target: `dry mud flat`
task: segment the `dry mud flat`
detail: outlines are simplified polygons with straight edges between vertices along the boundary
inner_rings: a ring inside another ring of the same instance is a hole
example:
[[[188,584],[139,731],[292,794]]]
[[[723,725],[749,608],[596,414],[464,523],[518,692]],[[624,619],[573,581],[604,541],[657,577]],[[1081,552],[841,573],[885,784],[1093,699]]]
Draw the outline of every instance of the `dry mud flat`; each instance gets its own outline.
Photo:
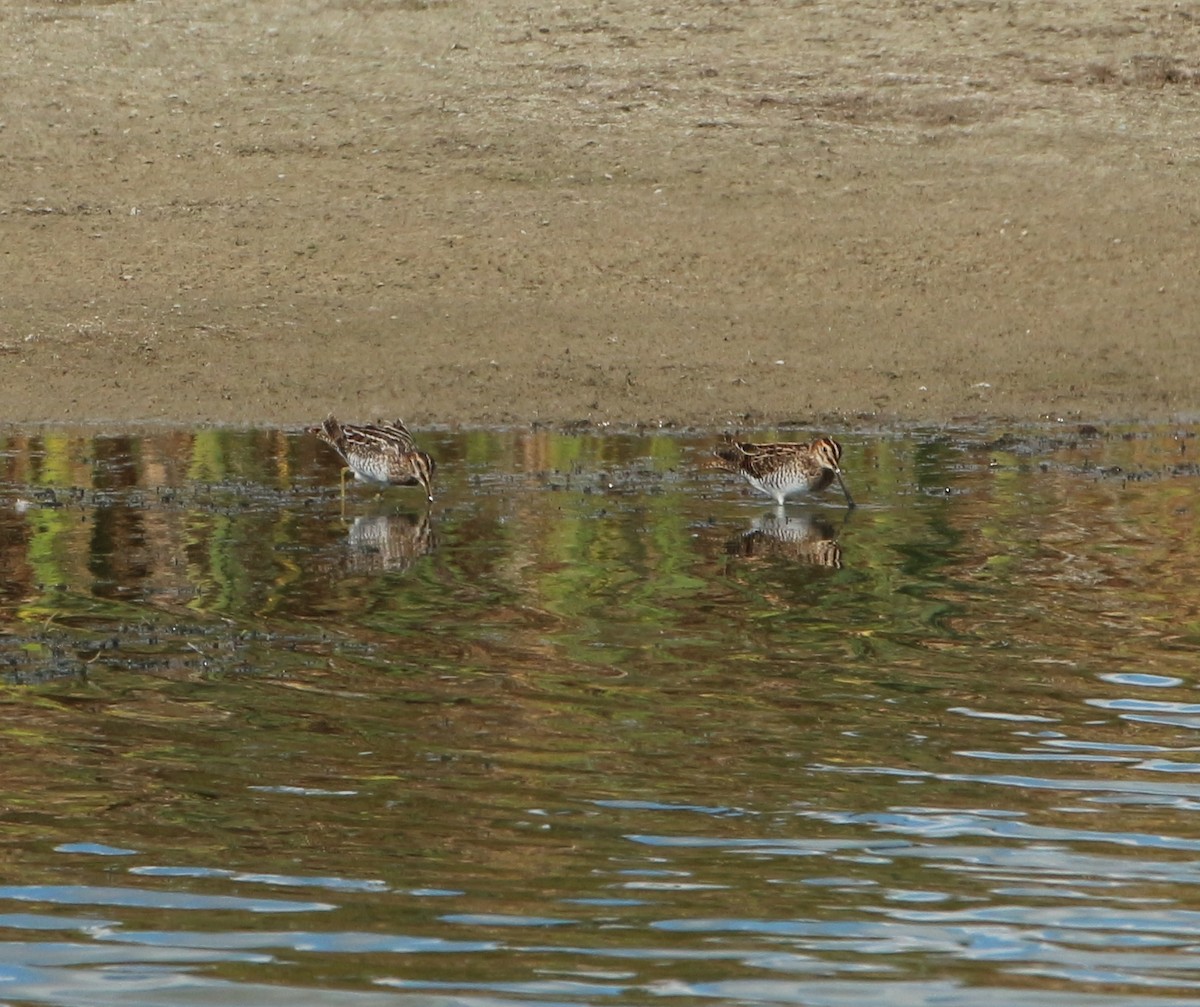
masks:
[[[67,2],[4,7],[0,211],[0,421],[301,424],[332,409],[356,418],[401,413],[413,423],[640,422],[740,426],[809,419],[829,424],[974,418],[1194,418],[1197,408],[1200,236],[1200,3],[766,2],[531,4],[364,0]]]

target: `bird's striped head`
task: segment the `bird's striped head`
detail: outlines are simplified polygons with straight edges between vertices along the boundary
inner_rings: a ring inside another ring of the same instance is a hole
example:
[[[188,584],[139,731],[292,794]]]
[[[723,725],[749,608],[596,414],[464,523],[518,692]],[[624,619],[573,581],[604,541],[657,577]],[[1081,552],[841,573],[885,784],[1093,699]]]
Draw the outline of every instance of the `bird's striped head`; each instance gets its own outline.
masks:
[[[814,458],[819,462],[822,467],[840,473],[840,461],[842,454],[841,444],[829,437],[820,437],[813,441],[811,447]]]
[[[427,452],[417,450],[412,453],[410,462],[416,482],[426,491],[428,501],[432,502],[433,498],[432,489],[433,480],[436,469],[436,462]]]

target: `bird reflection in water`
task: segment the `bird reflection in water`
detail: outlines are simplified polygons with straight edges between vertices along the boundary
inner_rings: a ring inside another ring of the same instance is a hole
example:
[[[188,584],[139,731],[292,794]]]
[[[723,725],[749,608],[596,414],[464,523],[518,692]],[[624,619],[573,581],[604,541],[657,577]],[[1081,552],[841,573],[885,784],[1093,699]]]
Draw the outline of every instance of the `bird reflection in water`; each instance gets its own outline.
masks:
[[[410,568],[418,559],[433,552],[436,547],[436,539],[432,522],[428,513],[400,513],[355,517],[349,528],[346,541],[348,568],[356,572],[401,572]]]
[[[787,513],[780,507],[776,512],[769,512],[754,521],[749,529],[729,539],[726,545],[727,553],[745,558],[768,558],[781,559],[840,570],[843,564],[842,548],[837,539],[838,530],[827,520],[817,515],[801,513]]]

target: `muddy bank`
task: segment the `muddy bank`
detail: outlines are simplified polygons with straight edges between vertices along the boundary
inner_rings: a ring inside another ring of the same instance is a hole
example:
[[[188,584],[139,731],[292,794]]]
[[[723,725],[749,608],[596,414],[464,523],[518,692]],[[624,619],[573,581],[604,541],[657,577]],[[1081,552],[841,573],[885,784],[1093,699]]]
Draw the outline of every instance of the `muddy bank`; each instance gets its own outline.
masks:
[[[1108,0],[1079,9],[1069,5],[681,3],[664,8],[627,1],[536,9],[503,0],[481,11],[459,2],[309,2],[278,9],[202,0],[185,8],[152,3],[45,3],[0,11],[6,60],[0,211],[0,421],[301,424],[332,410],[351,417],[403,414],[413,425],[594,422],[746,426],[807,419],[826,425],[978,418],[1193,418],[1197,409],[1200,235],[1194,119],[1200,72],[1199,3],[1136,10]]]

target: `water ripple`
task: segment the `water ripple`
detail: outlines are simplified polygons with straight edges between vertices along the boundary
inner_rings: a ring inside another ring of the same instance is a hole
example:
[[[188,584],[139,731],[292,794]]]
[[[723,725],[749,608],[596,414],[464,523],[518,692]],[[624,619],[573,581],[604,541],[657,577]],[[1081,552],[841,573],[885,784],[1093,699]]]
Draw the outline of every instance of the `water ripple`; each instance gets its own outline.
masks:
[[[1200,979],[1200,796],[1197,682],[1200,535],[1196,535],[1194,429],[1081,430],[1066,424],[1040,431],[935,430],[843,435],[844,463],[864,504],[851,515],[821,495],[777,509],[705,467],[715,436],[650,432],[596,436],[540,430],[421,432],[442,476],[432,507],[399,488],[378,499],[354,485],[340,501],[337,458],[302,431],[0,432],[0,673],[10,883],[0,925],[0,978],[6,1003],[103,1006],[544,1007],[671,998],[731,1004],[1070,1007],[1195,1003]]]
[[[333,904],[317,902],[302,902],[268,899],[251,899],[225,895],[208,895],[146,889],[109,887],[46,885],[14,886],[0,886],[0,899],[79,905],[98,905],[192,910],[197,911],[225,910],[266,913],[328,911],[336,908]]]

